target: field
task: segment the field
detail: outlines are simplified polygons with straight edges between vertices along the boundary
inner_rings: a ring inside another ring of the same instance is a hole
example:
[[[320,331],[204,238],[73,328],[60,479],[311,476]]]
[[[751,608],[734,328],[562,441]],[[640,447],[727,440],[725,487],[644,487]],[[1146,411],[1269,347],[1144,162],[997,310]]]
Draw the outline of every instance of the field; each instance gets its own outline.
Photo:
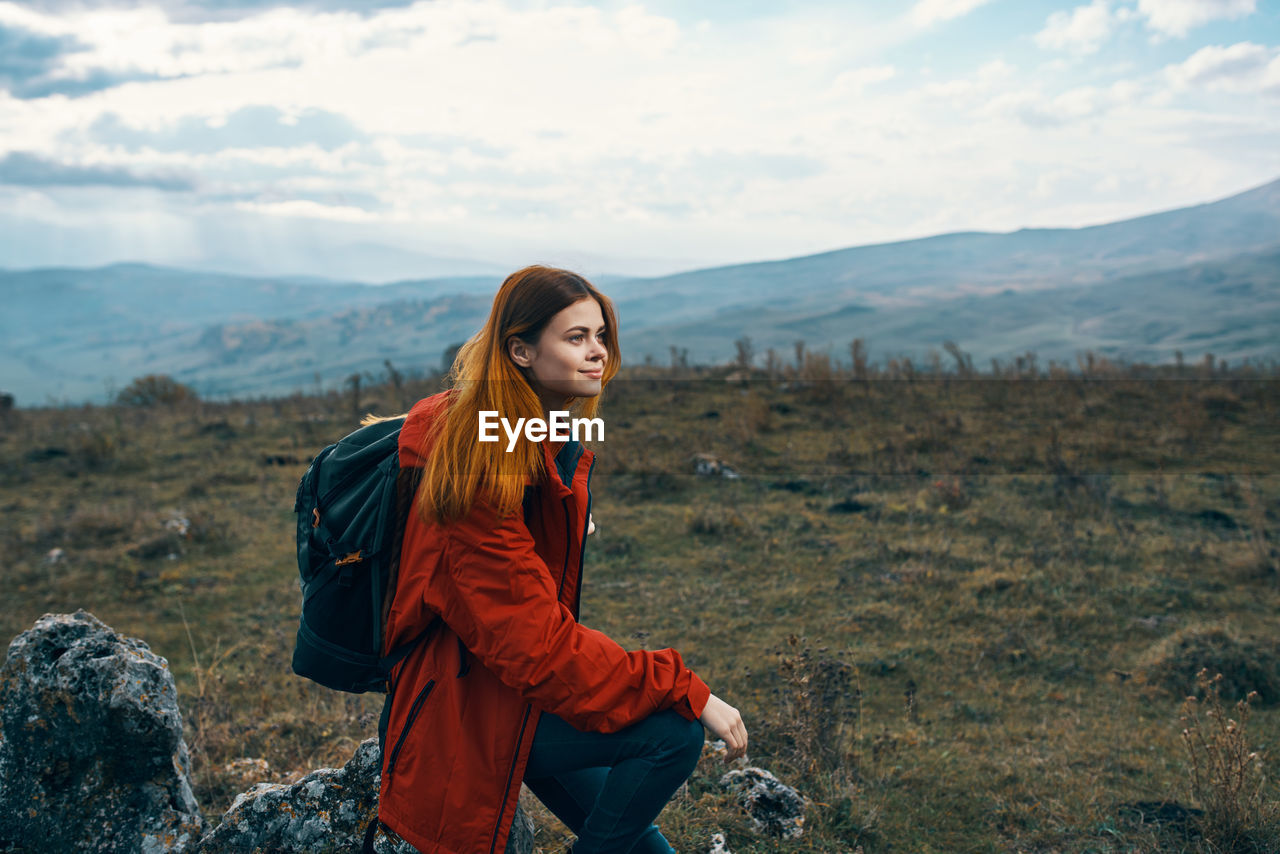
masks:
[[[843,373],[811,355],[798,365],[751,372],[683,367],[626,370],[606,391],[593,487],[596,532],[588,542],[581,619],[630,648],[675,646],[718,695],[742,709],[751,738],[750,757],[812,800],[801,840],[756,838],[738,804],[715,785],[719,770],[708,760],[657,821],[678,851],[704,851],[718,829],[734,851],[966,852],[1277,851],[1280,843],[1267,819],[1280,791],[1233,747],[1275,758],[1280,741],[1280,379],[1274,370],[1197,365],[1158,368],[1093,363],[1081,372],[1035,371],[1031,360],[989,374],[920,372],[907,363]],[[5,589],[0,628],[8,639],[46,613],[87,609],[121,633],[143,638],[174,670],[205,817],[216,820],[236,794],[264,777],[236,759],[265,759],[267,780],[289,781],[318,766],[340,764],[375,730],[381,697],[336,694],[290,673],[298,600],[291,500],[310,456],[352,429],[363,412],[395,413],[442,386],[436,380],[369,386],[351,393],[238,402],[16,410],[0,418],[0,541]],[[1220,695],[1236,730],[1215,729],[1212,693],[1188,706],[1201,665],[1223,674]],[[560,851],[571,835],[526,794],[541,852]],[[711,454],[740,476],[695,475],[693,453]],[[1241,785],[1206,775],[1204,762],[1221,760]]]

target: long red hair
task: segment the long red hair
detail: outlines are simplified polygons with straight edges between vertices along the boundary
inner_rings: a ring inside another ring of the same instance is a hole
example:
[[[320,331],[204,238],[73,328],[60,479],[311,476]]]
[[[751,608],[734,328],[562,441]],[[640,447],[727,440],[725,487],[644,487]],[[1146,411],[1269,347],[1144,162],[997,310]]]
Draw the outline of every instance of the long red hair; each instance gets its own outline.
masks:
[[[426,522],[448,522],[466,515],[483,492],[503,516],[520,508],[527,478],[538,481],[547,475],[542,447],[521,437],[512,451],[506,452],[506,440],[482,443],[478,441],[479,411],[490,410],[514,424],[517,418],[543,418],[542,405],[526,374],[526,369],[515,364],[507,353],[508,341],[513,335],[534,346],[554,314],[587,297],[597,300],[606,328],[601,340],[607,350],[600,396],[567,399],[566,406],[574,417],[595,418],[606,386],[617,373],[621,362],[617,339],[617,321],[612,302],[582,276],[559,268],[535,265],[513,272],[500,286],[485,326],[460,347],[449,375],[450,386],[446,408],[423,441],[424,473],[415,499],[418,512]]]

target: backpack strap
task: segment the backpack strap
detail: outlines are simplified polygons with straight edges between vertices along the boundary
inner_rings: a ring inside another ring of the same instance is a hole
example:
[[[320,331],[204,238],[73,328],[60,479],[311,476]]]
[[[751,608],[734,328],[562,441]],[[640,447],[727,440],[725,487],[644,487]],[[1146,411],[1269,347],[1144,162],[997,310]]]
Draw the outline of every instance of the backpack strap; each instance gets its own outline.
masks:
[[[444,621],[437,615],[423,631],[413,638],[393,650],[386,656],[380,659],[380,663],[388,674],[397,665],[402,661]]]
[[[380,822],[376,814],[370,821],[366,830],[362,850],[362,854],[376,854],[374,846],[374,841]]]
[[[370,821],[365,833],[362,854],[376,854],[374,843],[377,831],[381,829],[388,838],[388,842],[394,845],[407,844],[375,815]]]

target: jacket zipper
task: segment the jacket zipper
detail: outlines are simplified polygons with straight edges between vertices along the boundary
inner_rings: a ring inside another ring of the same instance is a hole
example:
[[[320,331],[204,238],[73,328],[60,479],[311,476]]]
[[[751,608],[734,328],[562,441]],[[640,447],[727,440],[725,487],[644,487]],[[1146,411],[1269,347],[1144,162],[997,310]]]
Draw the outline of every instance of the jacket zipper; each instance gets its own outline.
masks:
[[[497,839],[505,813],[507,798],[517,762],[513,761],[509,769],[508,777],[502,799],[502,803],[494,830],[489,854],[495,854]],[[568,567],[569,557],[572,541],[572,527],[568,512],[568,497],[564,497],[562,502],[566,523],[566,548],[564,564],[558,595],[563,592],[563,586]],[[515,754],[519,756],[524,734],[532,708],[531,704],[526,704],[525,710],[517,740]],[[588,511],[590,503],[590,495],[588,490]],[[585,527],[584,534],[583,545],[585,545]],[[594,458],[591,464],[594,468]],[[589,478],[591,469],[587,472]],[[580,574],[582,564],[580,559]]]
[[[491,842],[490,854],[494,854],[498,835],[501,827],[508,797],[517,761],[512,761],[502,799],[502,804],[497,819]],[[524,734],[532,706],[526,703],[525,710],[517,740],[515,755],[519,756]]]
[[[575,621],[578,617],[582,586],[582,580],[585,557],[585,546],[588,536],[587,532],[590,525],[590,517],[592,498],[590,490],[590,478],[596,461],[593,456],[587,475],[587,497],[586,514],[580,548],[580,558],[577,583],[573,612]]]
[[[560,584],[557,593],[558,600],[562,593],[565,579],[568,569],[572,543],[572,530],[571,521],[569,516],[568,497],[566,496],[562,501],[562,508],[565,516],[566,524],[566,548]]]
[[[467,650],[460,636],[456,638],[457,640],[460,666],[457,675],[457,679],[464,676],[470,671],[470,662],[468,658]]]
[[[420,691],[411,707],[405,724],[394,746],[388,762],[386,774],[389,779],[392,777],[397,759],[406,736],[420,710],[422,705],[435,683],[435,679],[430,679]]]

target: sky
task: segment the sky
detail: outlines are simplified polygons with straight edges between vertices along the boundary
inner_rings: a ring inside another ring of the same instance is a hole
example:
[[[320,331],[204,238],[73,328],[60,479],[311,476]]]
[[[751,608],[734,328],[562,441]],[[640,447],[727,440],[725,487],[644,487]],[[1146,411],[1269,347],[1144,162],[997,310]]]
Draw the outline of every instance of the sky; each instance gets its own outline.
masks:
[[[1216,200],[1280,178],[1280,0],[919,0],[913,3],[726,0],[585,3],[554,0],[431,0],[417,3],[326,0],[290,5],[244,0],[133,2],[0,2],[0,267],[87,266],[125,260],[247,271],[325,275],[395,251],[400,268],[426,267],[424,257],[466,259],[499,269],[542,261],[599,272],[643,274],[798,255],[957,231],[1086,226]]]

